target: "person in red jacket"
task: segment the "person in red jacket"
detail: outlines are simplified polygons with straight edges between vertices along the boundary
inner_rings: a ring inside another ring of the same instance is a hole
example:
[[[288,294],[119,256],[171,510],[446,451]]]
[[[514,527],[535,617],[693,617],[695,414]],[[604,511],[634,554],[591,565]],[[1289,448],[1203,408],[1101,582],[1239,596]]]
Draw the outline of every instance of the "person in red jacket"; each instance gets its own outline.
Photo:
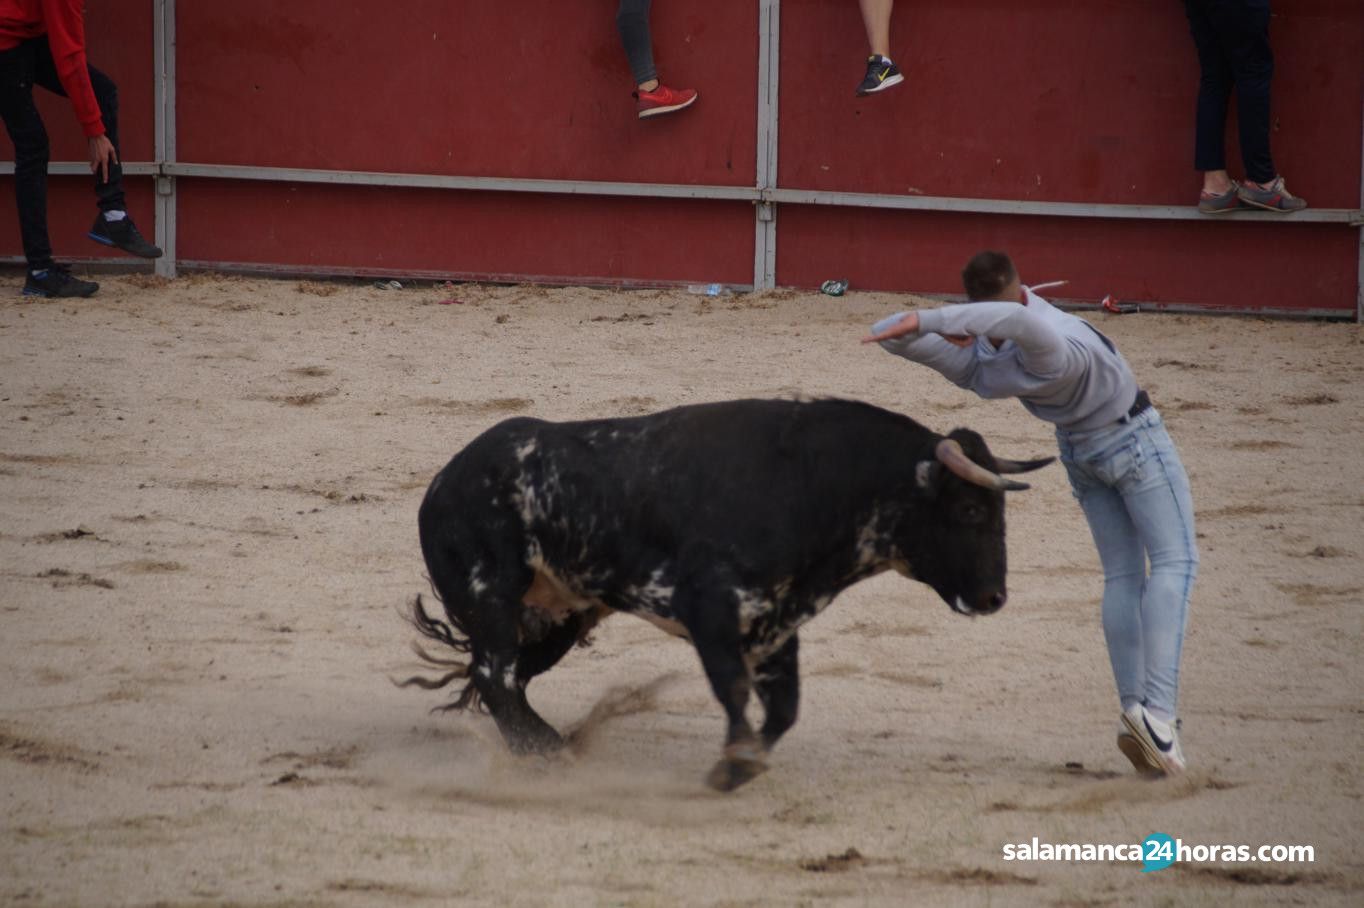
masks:
[[[160,256],[163,252],[142,237],[126,210],[118,148],[116,83],[86,61],[84,27],[84,0],[0,0],[0,113],[15,149],[15,192],[23,245],[28,268],[23,294],[52,297],[88,297],[98,289],[97,283],[76,279],[65,266],[54,263],[47,228],[46,179],[49,156],[48,136],[33,97],[34,84],[69,98],[88,143],[99,213],[88,235],[96,241],[148,259]]]

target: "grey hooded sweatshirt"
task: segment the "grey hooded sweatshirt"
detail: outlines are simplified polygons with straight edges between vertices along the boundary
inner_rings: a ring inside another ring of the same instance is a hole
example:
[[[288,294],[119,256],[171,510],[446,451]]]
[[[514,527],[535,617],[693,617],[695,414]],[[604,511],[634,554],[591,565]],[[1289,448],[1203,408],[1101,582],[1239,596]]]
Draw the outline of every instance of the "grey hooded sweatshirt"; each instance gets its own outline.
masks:
[[[919,311],[920,333],[879,342],[889,352],[933,368],[960,387],[988,399],[1017,397],[1029,412],[1067,432],[1086,432],[1110,426],[1126,415],[1135,400],[1139,387],[1126,360],[1108,338],[1083,320],[1054,307],[1025,287],[1026,306],[1015,302],[975,302]],[[960,349],[939,335],[975,335],[975,345]],[[877,322],[872,331],[883,330],[905,315],[900,313]],[[1004,341],[997,351],[988,338]]]

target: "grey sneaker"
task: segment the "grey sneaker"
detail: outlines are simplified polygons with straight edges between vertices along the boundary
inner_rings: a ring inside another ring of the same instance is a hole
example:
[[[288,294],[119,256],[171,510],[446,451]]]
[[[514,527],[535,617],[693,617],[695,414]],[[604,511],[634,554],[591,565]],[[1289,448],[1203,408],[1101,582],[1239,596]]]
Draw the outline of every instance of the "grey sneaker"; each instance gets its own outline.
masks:
[[[1121,720],[1127,731],[1135,741],[1144,758],[1143,762],[1151,764],[1156,772],[1169,776],[1177,775],[1185,771],[1186,765],[1180,744],[1178,731],[1179,725],[1178,721],[1165,722],[1158,719],[1138,703],[1124,711]],[[1136,766],[1137,761],[1129,757]]]
[[[1200,194],[1198,205],[1198,211],[1207,214],[1219,214],[1240,209],[1243,205],[1239,194],[1241,187],[1236,181],[1232,181],[1231,188],[1222,194],[1210,195],[1205,192]]]
[[[1307,202],[1289,193],[1285,186],[1283,176],[1278,176],[1264,189],[1255,184],[1248,182],[1239,186],[1238,195],[1241,201],[1248,205],[1267,210],[1284,213],[1296,211],[1307,207]]]

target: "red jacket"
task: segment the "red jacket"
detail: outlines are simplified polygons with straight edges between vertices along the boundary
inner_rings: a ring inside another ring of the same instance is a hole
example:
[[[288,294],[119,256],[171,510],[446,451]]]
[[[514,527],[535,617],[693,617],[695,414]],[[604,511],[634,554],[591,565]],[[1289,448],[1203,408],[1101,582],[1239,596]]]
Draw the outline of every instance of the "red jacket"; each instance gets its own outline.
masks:
[[[46,35],[59,79],[71,102],[85,135],[90,139],[105,133],[99,107],[89,78],[85,49],[84,22],[84,0],[0,0],[0,51],[11,49],[26,40]]]

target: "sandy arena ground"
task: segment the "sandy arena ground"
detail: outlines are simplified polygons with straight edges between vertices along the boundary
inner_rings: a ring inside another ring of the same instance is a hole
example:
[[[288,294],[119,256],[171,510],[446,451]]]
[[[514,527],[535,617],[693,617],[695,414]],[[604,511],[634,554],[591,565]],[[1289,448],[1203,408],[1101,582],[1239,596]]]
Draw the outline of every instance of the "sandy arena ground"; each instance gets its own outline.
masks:
[[[982,402],[927,371],[857,341],[875,317],[917,304],[903,295],[853,293],[842,299],[784,291],[711,300],[678,292],[463,286],[382,291],[369,286],[191,276],[174,282],[113,276],[91,301],[23,301],[7,274],[0,315],[0,903],[8,905],[883,905],[1357,904],[1364,881],[1361,601],[1364,597],[1364,330],[1355,325],[1146,314],[1089,316],[1119,343],[1165,416],[1192,476],[1203,558],[1186,649],[1182,710],[1191,774],[1173,783],[1136,780],[1113,743],[1117,709],[1099,623],[1097,557],[1059,465],[1035,475],[1033,491],[1009,496],[1011,600],[999,615],[971,621],[954,615],[927,587],[887,574],[853,588],[803,631],[803,714],[761,778],[729,797],[701,785],[721,746],[722,721],[691,648],[638,619],[618,617],[529,690],[538,708],[562,730],[598,716],[573,760],[512,759],[486,717],[428,714],[445,696],[391,685],[415,667],[398,609],[425,586],[414,517],[427,482],[452,453],[489,425],[514,413],[561,419],[623,415],[724,398],[802,394],[852,396],[908,413],[938,431],[969,424],[1006,457],[1055,453],[1050,431],[1013,402]],[[1159,831],[1193,844],[1314,845],[1315,864],[1187,864],[1145,875],[1136,864],[1005,862],[1005,843],[1137,843]]]

